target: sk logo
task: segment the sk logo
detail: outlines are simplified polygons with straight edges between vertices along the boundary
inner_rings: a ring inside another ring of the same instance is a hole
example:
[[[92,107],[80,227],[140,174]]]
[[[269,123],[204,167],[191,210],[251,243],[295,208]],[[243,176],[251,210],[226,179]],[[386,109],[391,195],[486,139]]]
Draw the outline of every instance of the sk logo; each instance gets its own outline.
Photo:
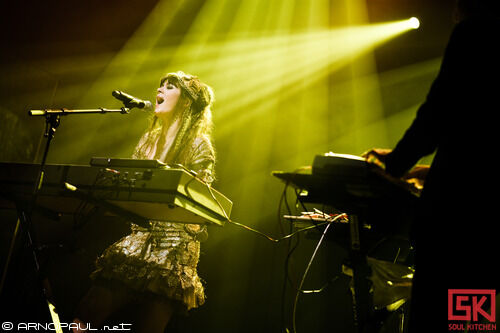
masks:
[[[496,321],[495,314],[496,307],[495,300],[495,290],[475,289],[448,289],[448,321],[468,321],[477,322],[482,319],[482,317],[492,323]]]

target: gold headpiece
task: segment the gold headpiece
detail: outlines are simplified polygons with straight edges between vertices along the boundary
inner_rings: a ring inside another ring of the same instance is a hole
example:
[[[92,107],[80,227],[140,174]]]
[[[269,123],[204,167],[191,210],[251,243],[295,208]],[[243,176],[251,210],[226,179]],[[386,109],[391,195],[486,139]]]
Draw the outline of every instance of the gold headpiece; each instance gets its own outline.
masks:
[[[211,89],[206,85],[199,80],[197,76],[190,75],[185,73],[181,71],[176,71],[178,72],[169,73],[163,78],[161,79],[160,86],[162,86],[166,80],[170,78],[174,78],[177,83],[179,84],[180,88],[184,90],[193,101],[195,106],[201,111],[212,102],[213,96]]]

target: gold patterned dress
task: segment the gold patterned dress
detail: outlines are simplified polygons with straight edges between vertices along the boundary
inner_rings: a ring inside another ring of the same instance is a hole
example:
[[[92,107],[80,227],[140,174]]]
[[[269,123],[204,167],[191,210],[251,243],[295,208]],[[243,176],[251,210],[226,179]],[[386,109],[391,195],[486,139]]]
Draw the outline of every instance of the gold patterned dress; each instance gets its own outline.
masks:
[[[194,224],[186,224],[161,221],[150,221],[150,228],[146,229],[132,224],[131,233],[116,242],[106,249],[96,262],[97,269],[91,274],[91,279],[110,284],[117,280],[136,292],[147,292],[176,301],[181,307],[179,311],[189,310],[203,304],[205,299],[204,288],[197,272],[197,268],[200,252],[200,242],[207,238],[206,226]],[[210,184],[213,180],[214,154],[209,141],[203,138],[196,138],[188,151],[188,155],[183,158],[185,167],[198,173],[198,177]]]

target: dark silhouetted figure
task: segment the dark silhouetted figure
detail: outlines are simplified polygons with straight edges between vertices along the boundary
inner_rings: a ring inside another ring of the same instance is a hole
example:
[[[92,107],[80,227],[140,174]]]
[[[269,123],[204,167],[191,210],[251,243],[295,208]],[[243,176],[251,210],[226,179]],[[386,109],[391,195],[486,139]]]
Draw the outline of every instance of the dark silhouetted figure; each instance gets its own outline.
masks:
[[[448,289],[500,289],[498,268],[500,236],[498,231],[500,218],[498,213],[500,209],[497,153],[500,140],[500,124],[497,120],[500,113],[500,0],[458,0],[456,13],[458,20],[448,43],[439,73],[432,86],[425,101],[420,107],[413,122],[392,152],[375,149],[370,152],[384,162],[388,173],[397,177],[404,176],[421,157],[437,152],[428,172],[420,202],[421,208],[413,227],[412,237],[415,241],[416,257],[416,268],[412,296],[410,322],[410,332],[448,332]],[[487,310],[487,303],[482,307]]]

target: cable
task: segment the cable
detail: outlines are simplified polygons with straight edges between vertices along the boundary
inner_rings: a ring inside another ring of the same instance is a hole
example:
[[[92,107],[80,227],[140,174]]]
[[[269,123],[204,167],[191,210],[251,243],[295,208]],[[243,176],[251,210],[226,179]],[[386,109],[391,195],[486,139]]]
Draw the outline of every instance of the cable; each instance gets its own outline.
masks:
[[[319,248],[323,241],[326,234],[328,230],[331,225],[331,223],[329,223],[325,228],[319,241],[309,261],[297,291],[296,296],[294,302],[292,314],[292,327],[293,333],[296,333],[296,311],[298,299],[303,285],[310,268]]]
[[[340,214],[336,216],[331,220],[323,222],[307,227],[297,230],[280,238],[274,238],[262,232],[243,224],[234,221],[230,219],[227,213],[215,196],[210,185],[206,183],[205,184],[207,187],[212,198],[217,203],[223,214],[227,222],[231,224],[235,225],[247,230],[255,233],[263,237],[272,242],[277,243],[292,237],[298,233],[316,228],[319,226],[332,223],[340,218],[345,217],[345,214]]]
[[[311,290],[302,290],[303,284],[319,248],[322,243],[329,228],[334,222],[341,218],[346,218],[346,214],[342,213],[335,216],[331,219],[324,222],[318,223],[311,226],[299,229],[280,238],[273,238],[262,232],[243,224],[231,220],[225,210],[215,196],[210,185],[204,182],[208,189],[211,196],[215,201],[217,203],[228,223],[238,226],[262,236],[268,240],[277,243],[288,239],[301,232],[309,230],[326,224],[326,226],[306,268],[299,286],[296,290],[296,295],[293,307],[292,320],[293,332],[296,333],[296,326],[295,322],[296,316],[296,309],[299,295],[302,293],[306,294],[311,293],[320,293],[330,284],[338,279],[337,275],[319,289]],[[288,275],[288,262],[292,252],[294,251],[298,244],[298,242],[289,252],[287,256],[287,262],[285,266],[286,271],[285,274]],[[286,190],[288,186],[288,182],[281,197],[280,204],[284,201],[286,204],[289,211],[290,211],[286,198]],[[284,294],[286,291],[286,279],[282,293],[283,303],[284,305]],[[329,215],[319,212],[325,216],[331,217]],[[284,323],[284,316],[282,313],[282,320]],[[305,207],[301,201],[302,208],[306,208]],[[311,221],[314,222],[313,218],[310,217]],[[281,219],[281,214],[278,218]]]
[[[305,294],[321,293],[324,290],[331,284],[336,281],[339,277],[340,276],[336,275],[324,284],[321,288],[317,289],[307,290],[298,290],[300,293]]]
[[[285,320],[285,315],[286,293],[287,282],[289,283],[294,292],[299,292],[303,294],[321,293],[321,292],[338,279],[338,276],[333,277],[322,286],[318,289],[308,290],[302,290],[291,280],[289,272],[289,268],[291,260],[291,256],[293,252],[297,249],[300,241],[300,237],[297,237],[297,241],[293,248],[290,249],[291,241],[289,243],[288,253],[285,260],[283,285],[281,299],[281,318],[282,326],[288,333],[288,329]],[[303,202],[299,198],[301,193],[297,190],[295,190],[295,195],[297,199],[296,206],[301,206],[304,212],[308,210],[305,206]],[[323,204],[323,208],[321,211],[315,208],[314,207],[315,214],[323,217],[324,219],[331,218],[331,215],[327,214],[323,212],[325,208]],[[312,224],[316,223],[315,222],[313,214],[307,214]],[[287,202],[287,206],[289,215],[293,215],[292,214],[289,207]],[[281,206],[282,202],[280,200],[279,211],[281,213]],[[277,219],[281,221],[281,215],[279,215]],[[290,233],[292,229],[292,224],[290,224]],[[318,230],[321,232],[323,230]],[[286,192],[286,186],[285,189]]]
[[[335,221],[327,221],[319,223],[318,224],[307,227],[302,228],[295,231],[280,238],[275,238],[271,237],[264,233],[248,226],[231,220],[228,220],[229,223],[243,228],[247,230],[255,233],[259,235],[264,237],[270,241],[276,243],[278,243],[284,240],[288,239],[301,232],[313,229],[318,227],[319,226],[331,223]],[[339,218],[338,215],[335,219]]]

